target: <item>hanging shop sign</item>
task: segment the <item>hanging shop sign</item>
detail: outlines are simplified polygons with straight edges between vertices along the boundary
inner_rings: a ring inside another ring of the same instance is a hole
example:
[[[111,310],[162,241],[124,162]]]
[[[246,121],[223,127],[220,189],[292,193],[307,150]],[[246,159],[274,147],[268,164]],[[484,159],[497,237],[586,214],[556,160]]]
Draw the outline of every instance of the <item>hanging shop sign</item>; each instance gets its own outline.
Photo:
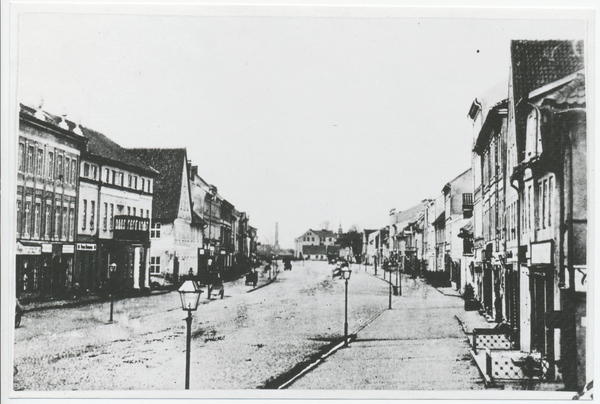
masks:
[[[553,240],[531,243],[531,265],[540,265],[547,264],[551,265],[553,262]]]
[[[17,255],[40,255],[42,251],[42,250],[40,246],[26,246],[20,243],[17,243]]]
[[[77,250],[80,251],[96,251],[96,244],[90,244],[82,243],[78,243],[77,246]]]
[[[52,244],[42,244],[41,247],[41,252],[44,253],[52,253]]]
[[[73,245],[63,245],[62,248],[62,253],[65,254],[73,254],[74,252],[75,246]]]

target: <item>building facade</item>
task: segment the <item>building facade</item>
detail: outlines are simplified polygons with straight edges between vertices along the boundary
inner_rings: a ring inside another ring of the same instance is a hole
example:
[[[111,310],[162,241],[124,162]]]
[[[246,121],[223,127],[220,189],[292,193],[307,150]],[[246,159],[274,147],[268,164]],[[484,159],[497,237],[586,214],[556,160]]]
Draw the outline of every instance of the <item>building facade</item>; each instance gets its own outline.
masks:
[[[87,141],[77,126],[70,122],[42,111],[41,104],[37,110],[20,104],[19,121],[16,208],[16,287],[17,297],[50,296],[57,296],[75,288],[78,280],[75,263],[75,251],[80,155]]]
[[[185,148],[169,149],[160,149],[130,149],[131,153],[144,162],[158,171],[154,186],[154,194],[150,230],[150,236],[151,246],[149,264],[150,279],[159,285],[170,284],[176,284],[181,276],[188,275],[198,275],[198,251],[203,242],[202,231],[204,222],[193,210],[188,168],[187,152]]]

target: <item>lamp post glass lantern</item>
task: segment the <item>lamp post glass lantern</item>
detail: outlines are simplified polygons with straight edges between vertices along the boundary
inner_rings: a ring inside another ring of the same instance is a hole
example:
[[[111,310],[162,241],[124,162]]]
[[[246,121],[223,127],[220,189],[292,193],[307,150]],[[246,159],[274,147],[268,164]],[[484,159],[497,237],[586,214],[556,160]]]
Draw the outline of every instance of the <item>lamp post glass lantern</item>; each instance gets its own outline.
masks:
[[[187,324],[186,356],[186,370],[185,389],[189,389],[190,363],[191,337],[191,328],[192,316],[191,312],[197,310],[200,297],[202,290],[200,290],[196,282],[192,280],[186,280],[178,290],[181,300],[183,310],[188,312],[188,316],[185,320]]]

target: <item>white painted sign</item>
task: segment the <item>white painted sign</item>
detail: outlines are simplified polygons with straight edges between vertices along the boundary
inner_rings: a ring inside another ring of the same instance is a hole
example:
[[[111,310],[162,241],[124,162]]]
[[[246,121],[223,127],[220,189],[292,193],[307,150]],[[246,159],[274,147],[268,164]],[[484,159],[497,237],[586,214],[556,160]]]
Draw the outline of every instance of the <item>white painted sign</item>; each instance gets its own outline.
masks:
[[[25,246],[20,243],[17,243],[17,255],[40,255],[42,251],[40,246]]]
[[[531,244],[531,265],[540,264],[552,264],[552,244],[551,240],[546,242],[534,243]]]
[[[63,245],[62,248],[62,253],[69,254],[75,253],[74,252],[74,245]]]
[[[46,253],[52,253],[52,244],[42,244],[41,248],[41,252]]]
[[[78,243],[77,246],[77,250],[80,251],[96,251],[96,244],[90,244],[82,243]]]

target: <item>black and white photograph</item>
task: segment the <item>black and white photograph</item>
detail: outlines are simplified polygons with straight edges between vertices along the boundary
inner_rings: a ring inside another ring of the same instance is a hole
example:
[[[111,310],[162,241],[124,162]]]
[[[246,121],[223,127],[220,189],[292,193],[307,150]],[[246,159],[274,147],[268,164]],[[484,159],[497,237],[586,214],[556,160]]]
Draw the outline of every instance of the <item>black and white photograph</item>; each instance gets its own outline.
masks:
[[[3,1],[2,140],[2,400],[134,399],[481,400],[592,400],[594,373],[594,259],[595,7],[584,7],[440,7],[341,5],[54,2]]]

